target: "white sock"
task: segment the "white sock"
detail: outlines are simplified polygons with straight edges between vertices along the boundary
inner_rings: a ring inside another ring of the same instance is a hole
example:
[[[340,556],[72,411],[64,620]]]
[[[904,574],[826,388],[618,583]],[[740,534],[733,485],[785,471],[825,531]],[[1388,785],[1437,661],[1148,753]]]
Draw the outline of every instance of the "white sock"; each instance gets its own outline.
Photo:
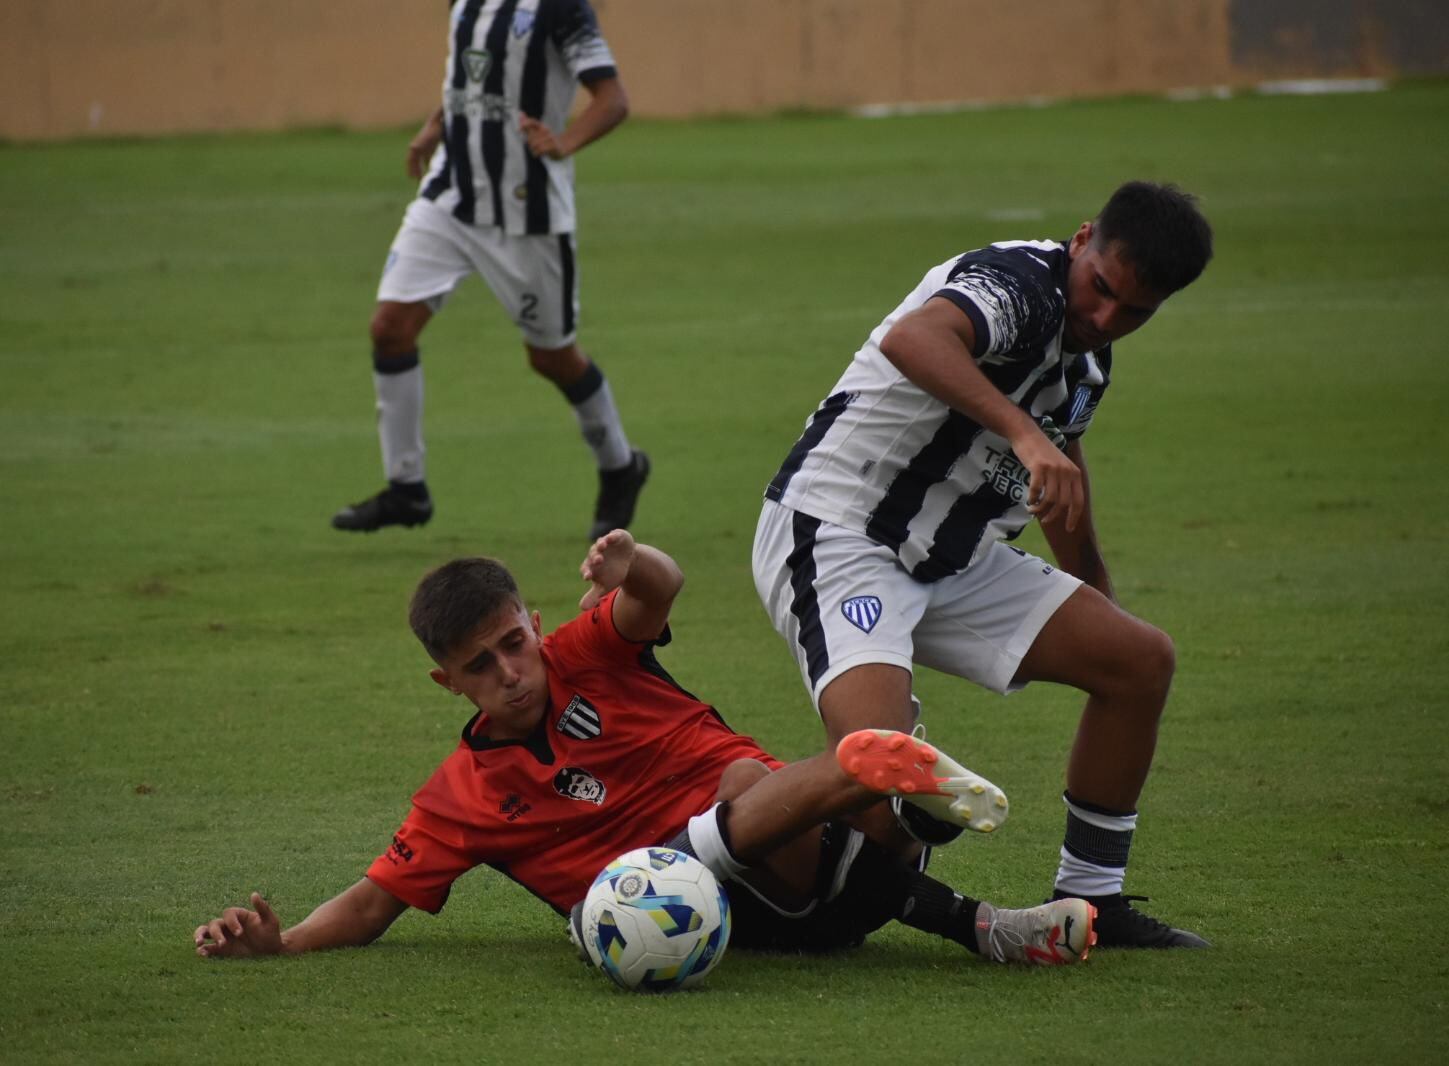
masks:
[[[615,470],[628,466],[632,460],[632,449],[624,432],[621,419],[608,382],[596,365],[591,364],[583,378],[563,390],[571,405],[584,440],[594,454],[599,470]]]
[[[408,483],[422,482],[425,478],[424,471],[425,450],[422,433],[423,379],[421,365],[416,365],[402,372],[386,374],[373,371],[378,419],[378,430],[385,476],[390,481]]]
[[[715,804],[712,808],[691,818],[687,827],[690,843],[697,857],[720,880],[736,878],[748,869],[736,860],[727,847],[719,828],[718,821],[721,804]]]
[[[1077,897],[1114,895],[1122,891],[1131,839],[1137,825],[1137,812],[1115,813],[1084,806],[1064,794],[1063,798],[1068,810],[1066,838],[1061,849],[1055,888],[1058,892]]]
[[[1075,897],[1093,897],[1119,894],[1122,890],[1125,874],[1125,867],[1105,867],[1073,856],[1064,845],[1060,850],[1060,861],[1054,888],[1065,895]]]

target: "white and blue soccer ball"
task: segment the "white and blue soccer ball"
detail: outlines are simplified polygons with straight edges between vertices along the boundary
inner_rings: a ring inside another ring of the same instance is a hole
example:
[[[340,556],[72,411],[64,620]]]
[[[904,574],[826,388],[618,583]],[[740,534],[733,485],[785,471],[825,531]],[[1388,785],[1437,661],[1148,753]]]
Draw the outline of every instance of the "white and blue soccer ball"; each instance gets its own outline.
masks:
[[[728,899],[710,870],[695,858],[664,846],[632,850],[609,863],[595,879],[587,895],[571,916],[570,933],[581,953],[620,987],[643,991],[664,991],[695,986],[719,963],[729,940],[731,921]]]

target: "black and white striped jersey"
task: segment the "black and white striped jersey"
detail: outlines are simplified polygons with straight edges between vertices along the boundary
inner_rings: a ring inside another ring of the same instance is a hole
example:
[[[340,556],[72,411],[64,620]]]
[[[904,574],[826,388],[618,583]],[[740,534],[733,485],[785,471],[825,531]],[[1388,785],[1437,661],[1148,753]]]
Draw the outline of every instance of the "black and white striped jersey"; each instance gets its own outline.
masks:
[[[935,296],[949,299],[969,315],[975,328],[977,365],[1000,391],[1037,419],[1059,446],[1084,434],[1110,379],[1111,346],[1094,353],[1062,352],[1068,254],[1066,244],[1054,241],[1001,242],[954,258],[929,271],[918,286],[879,324],[816,412],[766,491],[766,497],[805,514],[857,531],[892,549],[915,578],[931,582],[966,568],[989,541],[1015,538],[1032,518],[1024,503],[1029,474],[1002,438],[908,381],[880,351],[879,344],[897,320]]]
[[[469,224],[498,226],[513,235],[567,233],[575,229],[572,159],[540,159],[529,154],[517,121],[524,112],[559,132],[565,125],[577,85],[616,76],[615,63],[588,0],[455,0],[451,4],[449,49],[442,91],[444,134],[418,192]]]

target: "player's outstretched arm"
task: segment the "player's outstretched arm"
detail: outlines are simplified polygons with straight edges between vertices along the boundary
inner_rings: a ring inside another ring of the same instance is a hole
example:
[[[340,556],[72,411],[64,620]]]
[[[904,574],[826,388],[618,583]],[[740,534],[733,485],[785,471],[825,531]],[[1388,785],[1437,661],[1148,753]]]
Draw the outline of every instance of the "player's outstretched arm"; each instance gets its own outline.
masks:
[[[909,380],[944,403],[1005,438],[1020,462],[1030,471],[1027,505],[1042,523],[1060,521],[1068,531],[1074,530],[1084,502],[1080,468],[1056,448],[1033,419],[993,385],[973,360],[974,329],[968,316],[947,299],[929,299],[926,303],[898,319],[880,343],[880,351]]]
[[[590,610],[615,588],[620,590],[613,607],[613,619],[616,631],[627,640],[641,642],[657,639],[665,627],[673,603],[684,583],[683,573],[671,557],[651,546],[640,544],[626,530],[614,530],[594,542],[580,567],[581,576],[592,584],[580,601],[580,610]]]
[[[279,918],[260,894],[253,891],[250,898],[253,909],[235,907],[226,909],[220,917],[196,927],[194,941],[197,954],[211,959],[299,953],[338,947],[365,945],[380,937],[408,905],[364,877],[337,896],[319,906],[303,922],[284,930]]]
[[[620,79],[616,76],[585,83],[585,87],[590,96],[589,102],[561,133],[556,133],[532,115],[520,114],[519,127],[527,142],[529,150],[536,156],[559,160],[570,156],[608,133],[624,121],[630,111],[627,96]]]

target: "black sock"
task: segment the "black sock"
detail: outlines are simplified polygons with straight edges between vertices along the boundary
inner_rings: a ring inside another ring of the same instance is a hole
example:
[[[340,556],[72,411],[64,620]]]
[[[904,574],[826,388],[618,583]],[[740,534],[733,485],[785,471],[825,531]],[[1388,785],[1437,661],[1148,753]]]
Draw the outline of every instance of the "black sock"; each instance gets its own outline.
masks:
[[[966,947],[973,952],[980,953],[974,926],[981,901],[961,895],[946,885],[916,871],[912,871],[907,881],[908,892],[899,919],[903,924],[950,939]]]
[[[414,482],[402,482],[389,480],[390,490],[398,495],[404,496],[411,499],[420,501],[429,499],[429,491],[424,481]]]

